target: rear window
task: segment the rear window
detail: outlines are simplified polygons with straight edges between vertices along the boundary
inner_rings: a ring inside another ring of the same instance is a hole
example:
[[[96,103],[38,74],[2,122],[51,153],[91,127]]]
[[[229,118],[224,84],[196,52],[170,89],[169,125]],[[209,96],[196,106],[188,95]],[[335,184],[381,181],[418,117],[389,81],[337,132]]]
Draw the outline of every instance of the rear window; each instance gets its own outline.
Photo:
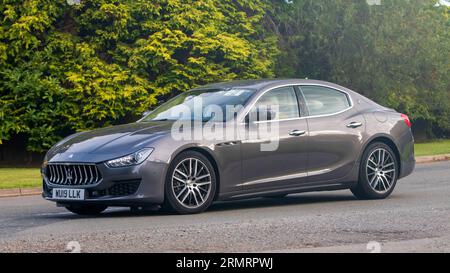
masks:
[[[351,106],[348,95],[344,93],[337,90],[325,87],[319,86],[301,86],[302,92],[305,98],[306,104],[308,108],[310,116],[327,115],[337,113],[347,109]]]

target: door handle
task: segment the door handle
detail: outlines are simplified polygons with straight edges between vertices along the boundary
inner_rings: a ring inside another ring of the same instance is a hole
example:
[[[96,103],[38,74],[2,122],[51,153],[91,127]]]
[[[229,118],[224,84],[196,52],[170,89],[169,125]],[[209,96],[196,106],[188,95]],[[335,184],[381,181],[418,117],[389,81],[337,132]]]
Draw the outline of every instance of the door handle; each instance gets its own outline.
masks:
[[[289,135],[292,136],[301,136],[307,133],[305,132],[307,131],[294,130],[290,132]]]
[[[357,128],[362,126],[363,124],[360,122],[352,122],[346,126],[349,128]]]

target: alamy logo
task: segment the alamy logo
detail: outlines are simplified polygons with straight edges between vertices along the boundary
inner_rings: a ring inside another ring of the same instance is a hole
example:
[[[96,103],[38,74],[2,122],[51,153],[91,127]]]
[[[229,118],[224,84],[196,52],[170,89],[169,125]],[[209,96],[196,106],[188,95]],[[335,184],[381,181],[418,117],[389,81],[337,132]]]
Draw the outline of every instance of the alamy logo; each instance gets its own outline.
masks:
[[[72,6],[73,5],[79,5],[81,4],[81,0],[67,0],[67,4]]]

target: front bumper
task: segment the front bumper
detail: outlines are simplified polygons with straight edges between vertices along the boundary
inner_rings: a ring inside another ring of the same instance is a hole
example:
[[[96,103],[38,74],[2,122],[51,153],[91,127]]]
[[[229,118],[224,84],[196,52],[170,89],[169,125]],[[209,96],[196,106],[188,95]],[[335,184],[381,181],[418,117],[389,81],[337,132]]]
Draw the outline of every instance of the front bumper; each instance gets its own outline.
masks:
[[[102,163],[96,165],[102,176],[102,180],[96,184],[92,185],[60,185],[52,184],[46,176],[43,169],[43,198],[47,200],[57,202],[62,205],[69,204],[101,204],[111,206],[131,206],[140,205],[161,204],[164,200],[164,189],[165,175],[168,167],[167,163],[148,161],[135,166],[116,168],[111,168]],[[52,188],[61,188],[86,189],[85,200],[79,201],[75,201],[57,200],[52,198]]]

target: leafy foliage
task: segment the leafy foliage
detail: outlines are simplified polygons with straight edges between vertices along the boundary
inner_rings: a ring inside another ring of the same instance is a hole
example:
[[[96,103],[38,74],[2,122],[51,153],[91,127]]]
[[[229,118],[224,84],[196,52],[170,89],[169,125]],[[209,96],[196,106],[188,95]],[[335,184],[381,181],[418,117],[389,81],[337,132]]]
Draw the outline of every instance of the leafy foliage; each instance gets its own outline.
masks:
[[[65,1],[33,0],[18,1],[5,0],[0,3],[0,122],[0,142],[20,133],[28,135],[28,151],[43,151],[68,133],[123,122],[134,118],[157,103],[158,97],[189,89],[194,86],[210,82],[244,78],[272,77],[273,73],[273,57],[276,52],[276,39],[264,33],[260,22],[264,17],[267,4],[261,1],[167,0],[127,0],[123,1],[101,0],[81,1],[81,5],[69,6]]]
[[[382,5],[369,6],[365,1],[329,0],[252,0],[121,0],[81,0],[81,5],[69,5],[63,0],[3,0],[0,4],[0,143],[19,134],[27,136],[27,150],[41,152],[69,133],[133,120],[147,109],[156,106],[159,100],[201,84],[236,79],[272,77],[306,77],[333,81],[358,91],[380,103],[409,114],[414,120],[425,123],[428,136],[450,136],[450,19],[448,7],[434,7],[436,0],[382,0]]]
[[[317,78],[336,82],[354,89],[382,104],[408,114],[415,120],[424,121],[428,127],[429,136],[450,136],[450,22],[448,7],[435,7],[436,1],[410,0],[383,0],[380,5],[369,6],[366,1],[326,0],[297,0],[293,5],[276,5],[277,10],[272,17],[273,28],[279,35],[282,55],[277,63],[277,74],[284,76]]]

